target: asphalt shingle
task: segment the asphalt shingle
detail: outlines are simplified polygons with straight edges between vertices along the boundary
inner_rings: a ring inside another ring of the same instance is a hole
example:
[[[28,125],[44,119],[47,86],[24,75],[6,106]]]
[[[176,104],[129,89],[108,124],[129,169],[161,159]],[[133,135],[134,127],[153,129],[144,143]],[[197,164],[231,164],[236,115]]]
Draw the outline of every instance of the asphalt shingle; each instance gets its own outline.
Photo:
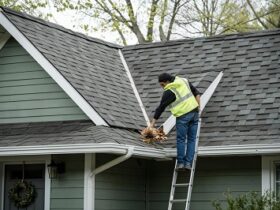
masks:
[[[220,71],[224,70],[224,75],[212,98],[207,105],[202,115],[202,124],[200,142],[201,146],[241,145],[254,144],[266,144],[279,143],[280,127],[280,31],[280,29],[267,31],[201,38],[128,46],[121,49],[125,57],[147,112],[151,118],[160,100],[162,90],[157,83],[157,77],[160,73],[169,72],[174,75],[186,77],[203,93]],[[18,28],[83,96],[110,125],[126,128],[139,128],[144,126],[144,118],[127,77],[117,51],[122,47],[76,33],[54,24],[19,13],[4,9],[6,15]],[[88,122],[57,122],[48,124],[41,123],[38,128],[35,124],[1,125],[0,130],[0,146],[17,145],[30,145],[35,142],[39,144],[45,142],[49,144],[76,142],[82,143],[91,142],[116,142],[122,144],[152,146],[142,143],[138,134],[127,129],[110,128],[95,126]],[[161,144],[165,147],[175,147],[175,133],[174,128],[167,141]],[[170,113],[166,111],[162,116],[160,123],[169,117]]]
[[[279,117],[280,105],[280,99],[279,95],[280,89],[280,29],[268,31],[202,38],[164,42],[131,46],[124,47],[123,51],[145,106],[150,116],[152,116],[155,109],[159,103],[162,91],[156,82],[158,74],[165,72],[189,78],[189,80],[195,84],[203,93],[205,89],[215,77],[217,71],[224,70],[224,75],[215,93],[207,105],[203,114],[200,145],[206,146],[215,145],[243,144],[280,142],[280,121]],[[166,145],[175,147],[175,133],[172,132]],[[170,114],[164,113],[160,122],[163,122]],[[208,81],[205,85],[201,79]],[[141,60],[145,54],[145,61]],[[244,132],[244,127],[248,129]],[[208,79],[209,75],[213,76]]]
[[[15,12],[6,8],[3,8],[5,14],[9,19],[30,41],[55,67],[89,103],[101,116],[111,126],[139,129],[145,126],[145,122],[144,117],[134,93],[118,52],[119,46],[112,44],[77,33],[59,26],[31,16]]]
[[[63,122],[55,122],[33,123],[9,124],[0,124],[0,147],[15,146],[24,146],[45,145],[80,144],[103,143],[112,143],[143,147],[155,147],[159,148],[162,146],[158,145],[146,144],[140,138],[140,134],[132,130],[117,128],[112,128],[104,126],[95,126],[92,122],[88,121],[65,121]]]

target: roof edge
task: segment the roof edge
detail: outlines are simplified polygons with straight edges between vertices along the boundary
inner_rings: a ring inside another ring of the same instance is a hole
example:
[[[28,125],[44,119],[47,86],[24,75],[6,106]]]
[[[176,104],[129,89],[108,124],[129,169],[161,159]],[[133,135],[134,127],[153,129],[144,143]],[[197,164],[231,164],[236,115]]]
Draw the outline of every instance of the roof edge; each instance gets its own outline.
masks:
[[[142,147],[130,145],[123,145],[112,143],[93,143],[91,144],[79,144],[57,145],[49,145],[27,146],[0,147],[0,156],[11,156],[34,155],[59,154],[66,154],[89,153],[99,153],[118,154],[122,155],[126,154],[128,149],[132,147],[134,148],[133,156],[140,157],[152,158],[157,159],[164,159],[168,160],[171,158],[176,157],[176,148],[162,149]],[[208,146],[203,146],[198,148],[198,153],[199,157],[218,156],[224,156],[247,155],[263,155],[280,154],[280,144],[273,145],[271,144],[253,144],[251,145],[242,145]]]
[[[89,153],[105,153],[118,154],[122,155],[126,154],[128,149],[132,147],[134,148],[133,156],[144,157],[156,158],[163,159],[167,158],[164,151],[162,149],[158,149],[128,145],[123,145],[112,143],[93,143],[91,144],[79,144],[57,145],[49,145],[27,146],[20,146],[4,147],[0,147],[0,156],[11,156],[30,155],[34,155],[57,154],[66,154]]]
[[[74,31],[66,28],[61,25],[53,23],[54,22],[47,21],[37,17],[21,12],[19,12],[7,7],[0,6],[0,11],[1,13],[1,9],[4,13],[8,13],[22,18],[27,19],[31,21],[36,22],[40,24],[44,25],[48,27],[54,28],[63,32],[66,33],[70,34],[74,36],[77,36],[84,39],[113,48],[118,49],[122,49],[123,47],[123,46],[109,42],[83,34],[84,33]]]
[[[244,155],[264,155],[279,154],[280,152],[280,144],[273,144],[275,145],[269,144],[249,144],[247,145],[234,145],[214,146],[202,146],[198,148],[198,156],[225,156]],[[175,157],[176,155],[176,149],[164,149],[167,156],[171,157]]]
[[[160,41],[149,43],[138,44],[132,45],[128,45],[123,47],[122,50],[129,50],[138,49],[157,48],[162,47],[179,45],[183,43],[194,42],[194,41],[209,42],[215,41],[220,40],[218,41],[225,40],[231,40],[244,38],[253,37],[261,37],[280,34],[280,28],[275,28],[277,29],[272,29],[256,31],[237,33],[227,34],[211,36],[212,37],[195,37],[179,39],[164,41]]]

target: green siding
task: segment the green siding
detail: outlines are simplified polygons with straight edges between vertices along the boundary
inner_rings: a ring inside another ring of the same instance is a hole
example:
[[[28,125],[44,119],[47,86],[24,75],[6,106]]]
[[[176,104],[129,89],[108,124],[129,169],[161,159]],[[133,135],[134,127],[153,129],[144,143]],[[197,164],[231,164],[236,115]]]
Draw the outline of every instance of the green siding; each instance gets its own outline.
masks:
[[[199,158],[194,182],[194,186],[192,195],[191,210],[215,210],[212,206],[212,201],[219,199],[220,200],[224,200],[223,193],[229,190],[234,194],[238,194],[253,191],[261,192],[261,157],[223,157],[221,158]],[[167,209],[168,202],[171,185],[172,171],[175,163],[167,162],[151,162],[150,169],[149,209],[147,210],[158,210]],[[176,195],[177,198],[182,198],[186,197],[186,191],[180,189]],[[182,204],[174,204],[174,210],[179,210],[184,209]],[[179,180],[184,183],[184,177],[180,175]]]
[[[97,175],[96,177],[95,202],[96,210],[145,210],[146,202],[146,161],[133,158],[119,164]],[[97,166],[101,165],[116,157],[115,156],[103,155],[98,154],[96,160]]]
[[[162,210],[167,209],[172,177],[174,162],[168,161],[157,161],[141,160],[132,158],[101,173],[96,176],[96,210]],[[196,173],[192,197],[191,210],[215,210],[212,206],[212,201],[219,199],[224,201],[223,193],[229,190],[235,194],[244,193],[250,191],[254,191],[261,192],[261,157],[221,157],[217,158],[199,158]],[[114,156],[97,154],[97,166],[107,162],[116,157]],[[186,189],[177,189],[176,198],[186,198]],[[175,204],[173,210],[184,210],[184,204]],[[184,183],[186,179],[186,174],[181,174],[178,178],[179,182]]]
[[[84,183],[84,155],[80,155],[74,154],[76,155],[54,155],[52,159],[59,161],[65,161],[65,173],[60,175],[58,179],[52,180],[51,185],[51,198],[50,202],[51,210],[83,210]]]
[[[0,123],[35,122],[72,120],[89,119],[72,100],[40,66],[19,44],[17,41],[11,38],[0,52]]]

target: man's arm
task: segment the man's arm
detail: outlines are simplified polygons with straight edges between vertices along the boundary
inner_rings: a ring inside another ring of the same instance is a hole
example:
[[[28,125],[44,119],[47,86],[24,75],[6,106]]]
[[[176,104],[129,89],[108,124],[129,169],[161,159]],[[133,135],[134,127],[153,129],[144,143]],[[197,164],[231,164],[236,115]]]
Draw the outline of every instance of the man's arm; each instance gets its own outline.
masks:
[[[199,92],[197,88],[195,88],[189,81],[189,84],[191,91],[195,97],[197,102],[200,108],[200,97],[201,93]]]
[[[176,96],[171,90],[168,90],[164,91],[160,104],[155,111],[154,118],[152,119],[150,123],[150,127],[154,127],[156,122],[156,120],[158,120],[161,115],[168,105],[169,105],[176,100]]]

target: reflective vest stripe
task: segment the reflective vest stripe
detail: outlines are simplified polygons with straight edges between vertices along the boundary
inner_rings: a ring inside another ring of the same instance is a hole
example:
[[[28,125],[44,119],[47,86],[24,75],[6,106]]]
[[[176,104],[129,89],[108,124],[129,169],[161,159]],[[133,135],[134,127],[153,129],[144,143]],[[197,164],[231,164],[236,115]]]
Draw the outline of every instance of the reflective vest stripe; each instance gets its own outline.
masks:
[[[169,108],[173,108],[174,107],[180,103],[188,99],[193,96],[192,92],[191,92],[186,95],[182,97],[178,97],[180,98],[169,105]]]
[[[198,106],[198,104],[194,96],[191,91],[190,86],[187,79],[176,77],[174,81],[171,83],[167,84],[164,88],[166,90],[171,90],[176,96],[176,100],[169,105],[170,109],[170,110],[175,117],[178,117],[182,115],[191,111]]]
[[[190,93],[189,93],[186,95],[182,97],[179,93],[175,88],[171,88],[170,90],[172,90],[178,98],[177,100],[172,103],[168,106],[170,109],[174,107],[180,103],[186,100],[191,97],[192,97],[193,94],[192,93],[189,86],[188,82],[184,77],[183,80],[188,88],[189,88]]]

